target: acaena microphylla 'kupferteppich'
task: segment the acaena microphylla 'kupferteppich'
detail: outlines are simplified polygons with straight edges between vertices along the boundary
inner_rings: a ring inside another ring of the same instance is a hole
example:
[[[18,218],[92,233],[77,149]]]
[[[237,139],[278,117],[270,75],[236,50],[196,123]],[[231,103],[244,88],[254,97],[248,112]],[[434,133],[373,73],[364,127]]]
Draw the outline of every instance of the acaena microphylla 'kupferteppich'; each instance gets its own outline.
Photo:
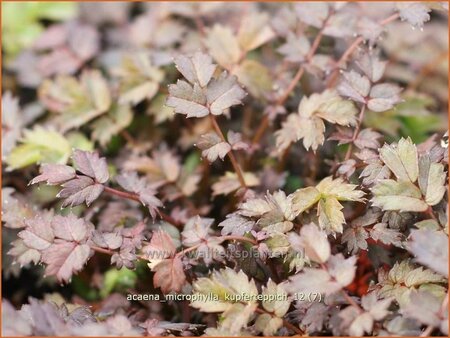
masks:
[[[3,282],[2,333],[6,336],[87,336],[204,336],[363,336],[423,336],[448,334],[448,168],[447,133],[448,85],[448,4],[444,2],[296,2],[292,3],[224,2],[171,3],[105,2],[10,2],[2,4],[2,165]]]

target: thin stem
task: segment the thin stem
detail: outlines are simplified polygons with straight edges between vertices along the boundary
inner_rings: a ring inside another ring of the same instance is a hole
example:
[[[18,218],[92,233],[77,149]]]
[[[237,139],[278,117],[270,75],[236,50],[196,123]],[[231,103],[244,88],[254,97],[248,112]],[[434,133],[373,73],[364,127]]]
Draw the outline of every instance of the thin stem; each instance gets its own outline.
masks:
[[[349,304],[357,309],[358,309],[359,312],[363,312],[363,311],[359,305],[354,301],[352,297],[351,298],[343,288],[341,291],[342,294]]]
[[[140,202],[140,199],[138,195],[134,193],[127,192],[104,186],[104,191],[110,194],[123,198],[135,201]],[[160,215],[161,219],[175,226],[179,227],[183,225],[182,223],[174,219],[174,218],[160,210],[158,210],[158,214]]]
[[[110,194],[127,199],[128,199],[140,202],[139,196],[136,194],[127,192],[104,186],[104,191]]]
[[[180,251],[177,253],[176,254],[177,257],[179,257],[183,256],[192,251],[194,251],[200,247],[203,243],[199,243],[191,247],[189,247]]]
[[[304,335],[304,332],[299,328],[294,325],[288,321],[282,318],[281,318],[283,322],[283,326],[284,326],[294,332],[299,335]],[[270,312],[258,307],[258,308],[255,309],[255,312],[261,314],[268,314],[273,317],[277,317],[277,316]]]
[[[366,104],[363,104],[361,108],[359,116],[357,125],[354,131],[352,138],[352,142],[350,143],[346,153],[344,161],[346,161],[350,158],[353,146],[354,141],[356,140],[359,134],[360,129],[363,121],[366,108]]]
[[[283,104],[287,99],[292,91],[293,91],[297,84],[301,79],[305,71],[304,64],[302,64],[288,86],[284,94],[277,100],[276,104],[279,105]]]
[[[111,250],[95,246],[90,246],[90,248],[97,252],[102,253],[109,255],[111,255],[112,256],[115,252]]]
[[[388,24],[394,21],[398,18],[399,18],[399,13],[395,13],[393,14],[387,18],[379,22],[379,24],[383,26]]]
[[[101,253],[106,254],[111,256],[118,252],[111,250],[107,249],[96,246],[94,246],[90,245],[90,248],[95,251]],[[136,255],[137,258],[143,260],[148,260],[148,258],[142,255]]]
[[[321,40],[323,36],[323,31],[325,28],[328,21],[331,16],[329,16],[324,22],[323,26],[318,33],[314,40],[310,50],[305,58],[305,63],[302,63],[294,77],[289,84],[285,91],[283,95],[280,96],[274,105],[283,105],[302,77],[305,71],[305,65],[309,63],[317,50],[320,44]],[[252,141],[252,145],[257,145],[264,134],[266,130],[269,125],[269,116],[266,114],[263,118],[258,128]]]
[[[204,26],[202,18],[198,15],[197,14],[194,18],[195,26],[196,24],[197,29],[199,32],[202,38],[206,36],[205,26]]]
[[[232,150],[230,150],[227,154],[231,162],[235,172],[242,187],[242,188],[247,189],[247,187],[242,170],[236,159]],[[220,128],[214,115],[210,114],[209,114],[213,127],[216,132],[219,136],[223,142],[227,142]]]
[[[121,131],[120,134],[128,143],[132,145],[136,145],[137,143],[136,141],[133,137],[128,131],[124,129],[124,130]]]
[[[328,82],[327,88],[330,88],[334,86],[338,76],[340,67],[346,63],[348,59],[358,47],[365,39],[359,35],[354,41],[347,49],[343,54],[340,59],[336,62],[334,71],[330,76]],[[399,17],[399,13],[395,13],[378,23],[382,26],[389,24],[394,21]]]
[[[439,223],[438,219],[434,213],[434,212],[431,206],[430,205],[426,211],[425,211],[427,215],[429,215],[432,219],[438,223]]]

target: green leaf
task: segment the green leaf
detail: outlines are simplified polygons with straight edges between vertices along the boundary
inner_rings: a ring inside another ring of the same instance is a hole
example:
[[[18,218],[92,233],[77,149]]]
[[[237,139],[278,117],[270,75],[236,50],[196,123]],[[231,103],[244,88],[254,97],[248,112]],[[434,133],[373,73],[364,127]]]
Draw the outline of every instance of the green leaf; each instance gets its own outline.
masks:
[[[389,179],[387,180],[382,180],[371,189],[374,196],[372,199],[373,206],[381,208],[386,211],[389,210],[395,210],[403,212],[422,212],[428,209],[428,205],[420,198],[422,198],[420,190],[413,184],[411,182],[403,181],[398,182],[394,180]]]
[[[43,19],[54,20],[65,20],[69,19],[73,17],[77,14],[77,5],[72,3],[60,2],[48,2],[44,1],[42,2],[31,2],[30,8],[32,13],[34,17]]]
[[[278,317],[274,317],[269,314],[264,313],[259,315],[255,323],[255,327],[258,331],[262,332],[264,336],[273,336],[283,324],[283,320],[282,319]]]
[[[121,131],[126,128],[131,124],[133,117],[133,113],[129,105],[115,105],[109,110],[107,114],[101,117],[95,121],[92,125],[92,138],[98,141],[102,146],[106,146],[113,136],[117,134]]]
[[[290,244],[286,235],[282,233],[273,233],[270,238],[265,241],[265,243],[269,249],[270,251],[270,257],[278,257],[287,253],[290,247]]]
[[[263,298],[262,305],[264,309],[274,314],[279,317],[283,317],[289,309],[291,301],[288,299],[288,295],[281,285],[278,285],[269,279],[266,287],[263,287],[262,292]]]
[[[192,152],[192,153],[187,156],[186,156],[185,160],[183,164],[183,172],[185,172],[188,174],[192,174],[201,162],[201,158],[198,154],[197,152]]]
[[[343,230],[342,226],[345,222],[344,216],[342,212],[343,207],[338,201],[363,201],[364,192],[360,190],[356,190],[357,185],[345,183],[342,178],[333,179],[331,176],[325,178],[315,187],[309,187],[298,190],[292,194],[293,208],[297,215],[310,208],[318,202],[318,206],[319,224],[321,228],[329,231],[342,232]]]
[[[71,153],[71,146],[64,136],[55,131],[43,129],[42,127],[36,127],[32,130],[25,130],[23,138],[20,145],[14,148],[6,159],[6,163],[8,164],[8,169],[12,170],[22,168],[35,163],[66,163]]]
[[[257,61],[253,60],[245,60],[241,63],[240,63],[234,74],[238,77],[239,82],[243,84],[248,91],[256,98],[263,98],[269,93],[272,88],[273,82],[271,75],[267,67]]]
[[[333,197],[341,201],[357,201],[361,202],[364,195],[364,192],[360,190],[356,190],[357,185],[345,183],[342,178],[334,179],[330,176],[323,179],[316,187],[319,192],[324,196],[329,197]]]
[[[380,149],[380,158],[389,168],[399,180],[415,182],[418,177],[418,156],[416,146],[412,142],[412,141],[409,137],[406,139],[402,138],[397,144],[385,145]]]
[[[308,187],[306,188],[299,189],[292,194],[293,208],[297,215],[303,212],[311,207],[318,202],[321,196],[320,192],[314,187]]]
[[[242,328],[246,326],[257,307],[257,303],[249,303],[245,304],[239,303],[235,303],[223,313],[222,318],[220,323],[220,327],[230,332],[235,334],[241,331]]]
[[[242,270],[237,272],[228,267],[219,271],[214,271],[210,278],[203,277],[196,280],[193,284],[194,294],[197,294],[196,298],[190,305],[204,312],[223,312],[229,310],[237,300],[232,298],[234,296],[244,296],[249,298],[249,300],[243,302],[251,303],[255,303],[258,292],[254,281],[248,279],[247,275]],[[202,300],[202,295],[207,297]]]
[[[88,301],[97,301],[99,298],[98,290],[97,290],[93,288],[84,280],[80,277],[80,276],[77,275],[73,276],[72,281],[70,285],[73,290],[75,293],[83,298]]]
[[[432,163],[429,156],[422,156],[419,160],[419,176],[418,181],[420,189],[422,193],[425,198],[425,201],[428,205],[433,206],[439,203],[442,199],[445,193],[446,189],[445,184],[447,180],[447,176],[444,170],[444,166],[439,163]]]
[[[111,71],[112,75],[119,79],[119,98],[118,102],[120,105],[127,104],[135,105],[144,100],[153,98],[159,90],[159,84],[162,80],[164,76],[164,72],[152,65],[150,55],[144,52],[140,52],[138,53],[128,54],[124,55],[120,66]]]
[[[68,2],[22,1],[24,2],[2,2],[2,33],[3,35],[2,44],[7,54],[14,56],[24,49],[32,46],[35,40],[42,32],[44,28],[39,20],[43,19],[54,20],[65,20],[74,17],[77,11],[77,4]]]
[[[135,272],[124,267],[119,270],[114,268],[107,271],[104,275],[103,285],[100,291],[100,296],[105,299],[111,292],[116,291],[125,291],[134,288],[137,281],[137,276]]]
[[[438,284],[443,283],[447,280],[443,276],[439,275],[428,269],[421,267],[416,268],[410,261],[406,260],[395,264],[390,271],[379,276],[380,296],[384,298],[393,297],[401,304],[406,304],[409,300],[409,296],[412,292],[416,292],[417,289],[421,290],[423,289],[432,290],[438,294],[443,288]]]
[[[72,149],[78,149],[86,151],[93,151],[94,149],[94,145],[85,135],[80,132],[69,132],[66,137]]]
[[[93,70],[91,71],[84,71],[81,76],[80,80],[69,76],[58,76],[54,81],[50,80],[45,80],[39,88],[39,95],[42,102],[46,105],[48,109],[59,114],[54,118],[56,123],[63,132],[83,125],[93,119],[107,112],[111,104],[111,95],[109,89],[108,83],[99,71]]]
[[[237,39],[230,28],[223,26],[219,24],[215,24],[213,28],[208,31],[207,36],[205,40],[205,44],[208,48],[209,52],[217,62],[220,66],[227,67],[236,63],[239,59],[241,54],[241,50]]]
[[[262,45],[271,39],[276,35],[271,28],[269,22],[270,18],[267,13],[249,13],[244,16],[243,20],[241,23],[237,38],[240,46],[243,50],[248,51],[252,50]]]
[[[297,113],[290,114],[287,119],[282,125],[282,128],[276,132],[276,145],[279,150],[284,150],[292,143],[303,139],[303,144],[306,149],[312,148],[314,152],[325,140],[324,134],[325,128],[324,120],[334,124],[345,126],[355,125],[357,111],[353,103],[340,97],[335,90],[325,90],[324,92],[313,94],[309,97],[304,96],[300,102]]]
[[[154,116],[155,122],[157,124],[164,122],[169,120],[169,121],[173,120],[175,115],[173,108],[166,106],[165,103],[167,99],[167,96],[163,94],[157,94],[151,101],[150,105],[147,111],[148,114]]]
[[[441,115],[431,115],[417,116],[402,116],[398,118],[401,122],[401,134],[405,135],[410,136],[412,140],[416,143],[420,143],[425,141],[429,136],[433,132],[444,131],[447,129],[445,127],[447,123],[445,116]]]
[[[320,200],[318,206],[319,220],[319,224],[321,228],[326,230],[331,231],[342,233],[343,231],[343,224],[345,223],[345,219],[342,211],[343,207],[336,198],[332,197],[328,197]]]

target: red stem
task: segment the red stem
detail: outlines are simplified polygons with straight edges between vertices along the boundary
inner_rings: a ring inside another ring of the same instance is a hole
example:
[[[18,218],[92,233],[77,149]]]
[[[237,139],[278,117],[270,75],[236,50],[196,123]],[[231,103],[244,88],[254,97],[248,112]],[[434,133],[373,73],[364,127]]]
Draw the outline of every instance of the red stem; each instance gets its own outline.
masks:
[[[352,137],[352,141],[349,145],[348,149],[346,153],[344,161],[346,161],[350,158],[353,146],[354,141],[356,140],[359,134],[360,129],[363,121],[366,108],[366,104],[363,104],[359,115],[358,122]]]
[[[325,28],[328,21],[331,16],[329,16],[324,22],[323,26],[315,38],[312,45],[310,50],[305,58],[305,63],[302,63],[294,77],[289,84],[284,93],[276,102],[275,105],[282,105],[287,99],[298,83],[301,79],[305,71],[305,64],[309,63],[314,55],[320,44],[321,40],[323,36],[323,31]],[[264,134],[266,130],[269,125],[269,115],[264,115],[259,127],[256,132],[254,137],[252,141],[252,145],[257,145]]]
[[[335,68],[333,72],[330,76],[328,83],[327,88],[330,88],[334,86],[338,76],[339,72],[339,70],[341,67],[353,53],[356,49],[364,40],[361,36],[357,37],[354,41],[347,49],[336,63]],[[393,14],[387,18],[379,22],[379,24],[383,26],[388,24],[394,21],[399,17],[399,13],[395,13]]]
[[[131,200],[140,202],[140,199],[138,195],[134,193],[127,192],[104,186],[104,191],[110,194],[123,198]],[[177,227],[179,227],[183,226],[183,223],[179,222],[169,215],[160,210],[158,210],[158,214],[160,215],[161,219]]]
[[[247,189],[247,187],[242,170],[237,161],[232,150],[230,150],[227,154],[237,175],[239,181],[242,187],[242,188]],[[220,128],[214,115],[210,114],[209,114],[213,127],[216,132],[219,136],[223,142],[227,142]]]
[[[289,329],[296,333],[298,335],[304,335],[304,332],[299,328],[286,320],[282,318],[281,318],[283,322],[283,326],[284,326]],[[270,312],[258,307],[255,310],[256,313],[264,314],[268,314],[273,317],[277,317],[277,316]]]

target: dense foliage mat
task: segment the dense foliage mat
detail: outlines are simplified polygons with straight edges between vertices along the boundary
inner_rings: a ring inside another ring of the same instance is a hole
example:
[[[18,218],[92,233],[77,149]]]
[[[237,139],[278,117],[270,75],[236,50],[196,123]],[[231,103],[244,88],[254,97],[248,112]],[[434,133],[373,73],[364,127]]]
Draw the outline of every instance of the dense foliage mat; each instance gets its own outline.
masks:
[[[110,335],[114,336],[155,335],[311,335],[404,335],[448,335],[448,156],[447,145],[448,73],[448,4],[444,2],[224,3],[81,3],[3,2],[2,190],[3,288],[2,335]]]

